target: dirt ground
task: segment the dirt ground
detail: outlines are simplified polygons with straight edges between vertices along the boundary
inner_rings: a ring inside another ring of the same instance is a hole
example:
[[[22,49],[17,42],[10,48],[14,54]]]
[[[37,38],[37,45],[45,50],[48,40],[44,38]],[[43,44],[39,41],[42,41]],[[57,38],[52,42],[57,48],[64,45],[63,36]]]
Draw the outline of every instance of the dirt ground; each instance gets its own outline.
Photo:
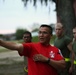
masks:
[[[24,73],[24,69],[23,71],[24,64],[23,57],[20,57],[17,52],[13,51],[8,52],[0,53],[0,75],[25,75]]]

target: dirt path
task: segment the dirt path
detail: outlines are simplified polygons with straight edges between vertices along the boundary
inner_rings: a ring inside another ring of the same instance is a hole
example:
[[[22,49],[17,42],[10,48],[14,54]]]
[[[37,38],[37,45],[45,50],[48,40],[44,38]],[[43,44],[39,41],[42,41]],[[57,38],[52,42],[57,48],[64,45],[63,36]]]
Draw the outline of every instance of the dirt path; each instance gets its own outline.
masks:
[[[15,61],[23,61],[23,57],[19,56],[18,52],[16,51],[11,51],[9,52],[4,52],[0,53],[0,64],[6,63],[8,60],[10,64],[10,62]],[[7,64],[8,64],[8,63],[7,63]]]
[[[4,52],[0,53],[0,60],[2,58],[13,57],[20,57],[17,51],[11,51],[7,52]]]
[[[16,51],[9,51],[11,52],[6,52],[0,53],[0,75],[24,75],[24,68],[23,70],[24,66],[23,57],[20,57]]]

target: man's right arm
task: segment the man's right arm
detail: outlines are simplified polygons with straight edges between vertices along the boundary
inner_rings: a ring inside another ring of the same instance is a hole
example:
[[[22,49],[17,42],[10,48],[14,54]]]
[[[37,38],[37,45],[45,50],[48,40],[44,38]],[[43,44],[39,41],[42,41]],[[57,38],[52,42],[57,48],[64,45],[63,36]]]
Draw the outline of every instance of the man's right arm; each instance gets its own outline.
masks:
[[[0,40],[0,46],[4,47],[11,50],[15,50],[21,53],[23,50],[23,45],[22,44],[18,44],[13,42],[3,41],[5,40]]]

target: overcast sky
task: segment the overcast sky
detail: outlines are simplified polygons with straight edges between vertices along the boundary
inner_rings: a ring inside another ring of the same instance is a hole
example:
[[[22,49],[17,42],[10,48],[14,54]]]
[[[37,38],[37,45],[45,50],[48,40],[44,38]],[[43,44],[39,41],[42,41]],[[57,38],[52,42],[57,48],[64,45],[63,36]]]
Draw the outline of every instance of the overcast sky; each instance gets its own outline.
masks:
[[[24,4],[21,0],[0,0],[0,34],[8,33],[15,32],[17,28],[25,28],[29,30],[30,32],[31,30],[31,25],[35,23],[41,24],[46,23],[47,24],[56,23],[56,12],[54,11],[55,9],[55,4],[53,3],[49,4],[48,7],[44,6],[41,6],[39,2],[38,3],[37,9],[36,10],[34,6],[33,8],[32,2],[31,5],[29,2],[28,5],[25,9]],[[50,8],[50,14],[49,12],[48,8],[49,10]]]

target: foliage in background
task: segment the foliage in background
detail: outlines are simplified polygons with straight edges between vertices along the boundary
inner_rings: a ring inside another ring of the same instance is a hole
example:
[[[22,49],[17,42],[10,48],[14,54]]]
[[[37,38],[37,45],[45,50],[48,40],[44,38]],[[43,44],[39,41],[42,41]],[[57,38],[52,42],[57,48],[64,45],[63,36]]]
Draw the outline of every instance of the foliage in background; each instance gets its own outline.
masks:
[[[33,3],[33,6],[37,7],[36,6],[38,0],[22,0],[24,3],[25,8],[28,4],[28,2]],[[55,2],[57,0],[39,0],[42,6],[43,4],[44,3],[47,7],[48,3],[49,2]]]
[[[32,39],[32,42],[38,42],[39,40],[38,41],[38,36],[34,36]]]
[[[51,43],[53,46],[54,42],[54,41],[56,37],[56,35],[53,35],[50,41],[50,45]]]
[[[18,29],[17,29],[15,34],[16,36],[17,41],[18,40],[22,39],[23,35],[24,32],[28,30],[20,28]]]
[[[4,35],[2,34],[0,34],[0,39],[4,39]]]
[[[34,36],[32,39],[32,42],[38,42],[39,40],[38,41],[38,36]],[[50,41],[50,44],[53,44],[55,39],[56,35],[53,35]]]

